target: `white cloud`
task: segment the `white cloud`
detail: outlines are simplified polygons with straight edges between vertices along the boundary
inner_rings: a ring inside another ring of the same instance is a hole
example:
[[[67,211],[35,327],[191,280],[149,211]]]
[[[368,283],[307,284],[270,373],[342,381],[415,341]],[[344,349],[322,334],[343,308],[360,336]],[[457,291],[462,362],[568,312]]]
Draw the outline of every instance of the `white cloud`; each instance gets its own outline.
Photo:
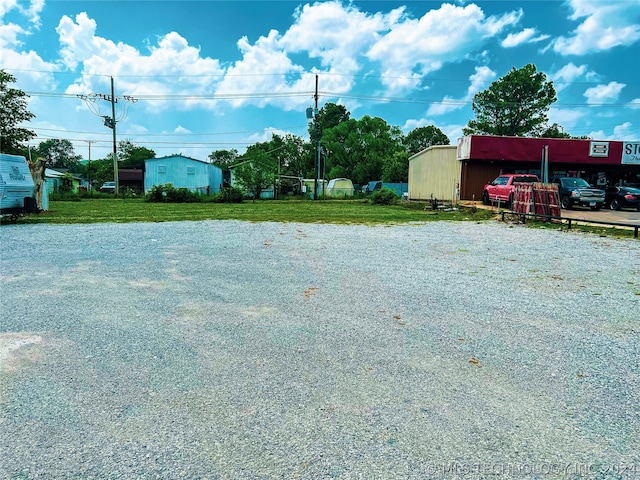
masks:
[[[275,98],[237,98],[229,101],[236,107],[251,103],[260,106],[275,105],[286,110],[299,109],[309,105],[315,86],[315,70],[308,72],[303,67],[292,62],[291,55],[300,54],[320,60],[320,70],[324,74],[319,89],[337,96],[350,90],[354,84],[354,75],[360,72],[364,58],[362,54],[378,37],[378,31],[387,30],[389,25],[402,17],[403,9],[395,10],[386,15],[378,13],[372,15],[361,12],[355,7],[343,5],[339,2],[322,2],[297,8],[292,26],[283,35],[273,29],[266,37],[262,36],[252,45],[245,36],[237,43],[243,58],[231,65],[218,91],[226,93],[274,93]]]
[[[640,98],[638,98],[631,100],[631,102],[629,104],[630,108],[636,109],[640,109]]]
[[[440,69],[444,63],[461,61],[480,49],[486,41],[499,33],[508,26],[517,24],[522,16],[522,10],[510,12],[500,16],[486,17],[484,13],[477,5],[471,4],[464,7],[444,4],[437,10],[431,10],[419,19],[408,19],[392,24],[390,31],[379,39],[368,52],[369,59],[381,63],[384,77],[383,82],[392,90],[401,90],[408,87],[417,87],[422,76]]]
[[[584,75],[587,69],[587,65],[583,65],[577,66],[573,63],[569,63],[563,67],[554,74],[551,75],[551,80],[556,81],[571,82]]]
[[[598,80],[599,76],[593,71],[588,69],[588,65],[585,64],[578,66],[570,62],[554,73],[549,75],[554,84],[554,86],[557,92],[562,90],[579,79],[584,78],[590,81]]]
[[[75,21],[66,16],[62,18],[57,29],[60,38],[62,62],[70,69],[82,67],[82,76],[78,81],[67,88],[66,93],[77,94],[109,92],[109,76],[118,76],[118,92],[134,96],[147,97],[142,105],[155,112],[167,107],[185,109],[196,107],[213,108],[214,102],[202,100],[201,95],[214,95],[215,87],[222,77],[224,71],[217,60],[201,57],[199,49],[189,45],[186,39],[176,32],[171,32],[157,39],[157,44],[149,46],[147,55],[130,46],[122,43],[116,43],[95,35],[97,23],[83,12],[75,17]],[[181,102],[167,102],[166,97],[183,95]]]
[[[68,69],[73,70],[80,64],[99,56],[103,58],[105,62],[117,62],[120,53],[125,54],[128,52],[120,52],[114,42],[94,35],[97,27],[95,20],[88,17],[86,13],[83,12],[75,16],[75,21],[67,16],[63,16],[56,29],[62,47],[60,52],[63,62]],[[106,74],[109,70],[102,72],[89,72]]]
[[[55,64],[44,61],[35,51],[22,51],[23,42],[21,37],[29,36],[39,25],[39,14],[43,7],[43,0],[32,1],[27,9],[13,0],[0,0],[0,64],[2,68],[14,70],[28,70],[33,71],[28,75],[20,75],[17,84],[22,90],[31,90],[37,88],[38,90],[49,89],[54,89],[58,84],[48,72],[55,72],[58,68]],[[4,16],[14,9],[29,22],[29,26],[25,28],[12,22],[4,22]]]
[[[403,16],[403,8],[395,10],[386,15],[379,13],[371,15],[362,12],[355,7],[343,5],[341,2],[331,1],[305,6],[296,10],[295,21],[283,36],[281,42],[282,48],[290,52],[304,52],[311,58],[319,58],[322,66],[334,68],[345,74],[355,73],[360,67],[358,59],[362,57],[362,52],[369,48],[377,39],[380,32],[386,31]]]
[[[595,140],[606,140],[629,141],[635,141],[639,138],[637,138],[636,130],[632,129],[633,125],[629,122],[624,123],[614,127],[612,132],[609,136],[602,130],[593,131],[587,134],[587,136]]]
[[[551,107],[549,111],[549,118],[550,124],[556,123],[564,127],[567,132],[571,134],[570,129],[576,126],[581,119],[585,116],[584,112],[580,110],[554,107]]]
[[[472,99],[475,94],[484,89],[488,87],[489,82],[493,81],[496,77],[496,73],[487,66],[475,67],[476,74],[469,76],[471,82],[468,91],[467,95],[465,98],[469,100]]]
[[[602,129],[597,131],[592,131],[586,134],[586,136],[594,140],[613,140],[613,136],[607,136]]]
[[[45,4],[44,0],[31,0],[28,8],[21,8],[22,11],[29,21],[34,28],[40,28],[40,14],[43,9]]]
[[[616,82],[611,82],[606,85],[599,85],[595,87],[587,89],[584,93],[584,95],[587,99],[587,104],[592,104],[609,103],[617,99],[621,91],[626,85]]]
[[[502,41],[501,45],[505,48],[512,48],[520,45],[526,43],[536,43],[548,39],[550,35],[541,35],[535,36],[537,31],[533,28],[527,28],[519,32],[514,34],[510,34]]]
[[[16,47],[21,45],[21,42],[17,38],[26,32],[19,26],[13,23],[9,23],[7,24],[0,24],[0,48]]]
[[[2,17],[7,13],[13,9],[17,7],[17,0],[0,0],[0,17]]]
[[[624,122],[623,124],[614,127],[614,137],[619,140],[638,140],[637,133],[637,129],[633,129],[633,124],[630,122]]]
[[[9,12],[16,9],[21,15],[26,16],[32,27],[38,28],[40,24],[40,13],[44,7],[44,0],[31,0],[26,8],[16,0],[0,0],[0,18],[4,17]]]
[[[188,129],[179,125],[174,129],[174,133],[192,133],[191,130]]]
[[[428,109],[427,114],[436,116],[445,114],[462,108],[468,105],[472,101],[474,96],[480,91],[487,88],[488,84],[496,77],[496,73],[487,66],[475,67],[475,73],[469,77],[470,85],[465,96],[461,99],[457,99],[447,96],[441,102],[435,103]]]
[[[582,23],[578,26],[571,36],[558,38],[554,43],[554,50],[561,55],[583,55],[587,53],[608,50],[617,46],[629,46],[640,40],[640,25],[638,21],[640,13],[640,2],[624,0],[611,0],[607,2],[602,2],[590,0],[570,0],[569,4],[574,11],[569,18],[573,20],[583,19]]]
[[[302,67],[294,65],[280,44],[281,38],[277,31],[272,30],[267,37],[261,36],[252,46],[245,36],[238,41],[238,47],[242,54],[242,59],[227,69],[225,77],[219,85],[219,93],[231,95],[238,94],[237,98],[229,100],[231,104],[237,107],[249,103],[264,106],[270,103],[281,104],[284,108],[289,99],[287,95],[300,84],[304,71]],[[305,77],[306,83],[304,90],[309,91],[313,89],[314,81],[307,73]],[[274,97],[249,98],[248,94],[271,93]],[[283,95],[280,101],[273,99],[278,95]],[[287,79],[293,77],[297,78],[289,83]]]

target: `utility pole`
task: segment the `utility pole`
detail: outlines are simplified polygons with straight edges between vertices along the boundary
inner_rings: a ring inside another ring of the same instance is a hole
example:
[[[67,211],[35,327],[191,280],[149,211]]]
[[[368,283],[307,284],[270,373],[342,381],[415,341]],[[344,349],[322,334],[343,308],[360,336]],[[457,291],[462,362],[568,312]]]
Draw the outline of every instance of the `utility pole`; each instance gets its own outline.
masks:
[[[316,148],[317,163],[315,187],[314,196],[315,199],[318,199],[319,191],[318,184],[320,180],[320,145],[318,115],[318,73],[315,76],[315,93],[314,97],[315,101],[315,107],[314,111],[315,117]]]
[[[116,100],[114,92],[114,80],[111,76],[111,106],[112,108],[111,125],[113,137],[113,158],[114,170],[115,192],[115,196],[118,197],[119,193],[119,187],[118,168],[117,155],[116,132],[116,125],[115,106]]]
[[[78,97],[84,100],[89,108],[94,114],[103,118],[105,126],[112,129],[113,143],[113,163],[115,187],[115,196],[118,196],[119,192],[118,166],[117,151],[117,146],[116,123],[126,118],[127,108],[127,102],[136,103],[137,99],[127,95],[121,97],[124,101],[121,109],[120,116],[116,119],[116,105],[119,99],[115,97],[114,86],[114,78],[110,77],[111,94],[98,94],[78,95]],[[99,106],[95,106],[96,99],[107,100],[111,105],[111,116],[101,114]]]
[[[91,178],[91,144],[96,142],[93,140],[84,140],[88,145],[88,170],[87,168],[88,175],[89,191],[93,190],[92,189]]]

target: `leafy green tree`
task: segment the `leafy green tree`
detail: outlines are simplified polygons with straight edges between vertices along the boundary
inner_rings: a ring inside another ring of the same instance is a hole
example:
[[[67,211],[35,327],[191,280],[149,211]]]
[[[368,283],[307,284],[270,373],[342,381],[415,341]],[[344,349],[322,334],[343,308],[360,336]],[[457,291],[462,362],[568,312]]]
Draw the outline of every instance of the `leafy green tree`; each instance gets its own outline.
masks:
[[[538,72],[534,64],[528,64],[520,69],[514,68],[505,76],[491,84],[487,90],[477,93],[474,97],[472,107],[476,115],[476,119],[470,121],[463,131],[465,135],[474,134],[482,134],[508,136],[527,136],[538,137],[545,131],[548,119],[547,113],[551,104],[557,100],[555,89],[551,81],[547,81],[544,73]]]
[[[351,119],[325,131],[322,140],[323,146],[327,153],[327,169],[329,173],[329,178],[335,178],[338,172],[343,173],[345,177],[350,178],[354,183],[363,184],[373,180],[381,180],[384,165],[393,159],[395,154],[404,150],[402,143],[403,136],[399,127],[391,126],[381,118],[377,117],[364,116],[359,120]]]
[[[309,125],[310,140],[313,146],[316,142],[316,123],[317,125],[320,138],[322,138],[324,131],[334,127],[350,119],[350,113],[344,106],[329,102],[318,110],[318,114]]]
[[[232,149],[228,150],[220,149],[222,150],[217,150],[208,155],[208,157],[214,165],[219,166],[217,167],[225,168],[234,163],[237,159],[239,157],[237,149]]]
[[[303,138],[292,134],[287,134],[284,136],[274,134],[272,139],[269,143],[269,148],[268,152],[270,157],[277,165],[277,172],[281,175],[303,177],[307,174],[314,171],[314,166],[313,157]]]
[[[570,134],[564,132],[563,128],[556,123],[552,124],[554,125],[549,126],[546,130],[541,133],[540,137],[545,138],[572,138]]]
[[[84,165],[83,176],[88,179],[91,179],[92,184],[97,185],[98,189],[105,181],[114,181],[113,160],[109,158],[104,159],[92,160],[91,162]]]
[[[383,182],[390,183],[404,183],[408,182],[409,154],[408,152],[396,152],[393,157],[384,163],[381,178]]]
[[[336,165],[332,167],[331,168],[327,177],[328,179],[343,178],[349,178],[351,173],[347,171],[346,168],[340,165]]]
[[[28,96],[24,92],[9,85],[16,82],[16,78],[2,69],[0,69],[0,153],[17,154],[22,154],[23,148],[21,144],[28,141],[36,136],[34,132],[23,127],[18,127],[21,123],[29,121],[36,116],[27,110],[27,100]]]
[[[318,114],[309,125],[310,143],[311,152],[313,157],[312,161],[313,169],[309,173],[308,177],[316,177],[316,168],[320,168],[320,176],[327,172],[325,163],[328,155],[328,151],[322,139],[325,131],[350,120],[350,113],[343,105],[339,105],[331,102],[329,102],[319,109]],[[317,139],[320,138],[320,164],[318,167],[317,149]]]
[[[275,177],[275,171],[277,167],[268,153],[258,147],[250,146],[243,157],[243,161],[236,165],[233,169],[233,175],[235,180],[241,188],[250,193],[254,199],[259,198],[262,191],[269,188],[274,185]]]
[[[47,160],[47,167],[76,170],[82,157],[80,155],[76,155],[72,143],[66,139],[49,139],[39,144],[37,149],[40,155]]]
[[[428,126],[418,127],[407,134],[403,141],[403,143],[409,155],[413,155],[433,145],[450,145],[450,140],[443,131],[434,126],[430,125]]]
[[[137,146],[129,140],[123,140],[118,142],[118,163],[120,168],[136,168],[140,169],[144,167],[144,161],[148,159],[155,158],[156,155],[154,151],[145,147]]]

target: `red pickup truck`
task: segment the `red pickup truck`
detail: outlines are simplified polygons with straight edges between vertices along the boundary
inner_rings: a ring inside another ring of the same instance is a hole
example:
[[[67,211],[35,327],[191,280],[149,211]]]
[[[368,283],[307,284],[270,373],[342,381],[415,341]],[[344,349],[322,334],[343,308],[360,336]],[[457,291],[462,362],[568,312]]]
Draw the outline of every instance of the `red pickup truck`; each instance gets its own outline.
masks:
[[[530,183],[539,182],[539,178],[533,174],[505,174],[499,176],[493,181],[485,185],[483,190],[482,201],[483,204],[488,205],[496,201],[504,202],[505,205],[511,205],[513,200],[513,195],[516,183]]]

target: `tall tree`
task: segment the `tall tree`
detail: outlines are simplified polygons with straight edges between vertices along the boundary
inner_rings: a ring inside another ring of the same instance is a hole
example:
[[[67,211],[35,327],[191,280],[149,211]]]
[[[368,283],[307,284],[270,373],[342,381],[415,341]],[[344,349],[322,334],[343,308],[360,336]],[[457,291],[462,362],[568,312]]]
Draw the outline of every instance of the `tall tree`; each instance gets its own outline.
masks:
[[[556,123],[550,126],[539,135],[544,138],[572,138],[570,134],[564,132],[563,128]]]
[[[474,97],[472,107],[476,115],[476,119],[470,121],[463,131],[465,135],[472,134],[482,134],[508,136],[524,136],[539,137],[547,128],[548,117],[547,113],[551,104],[557,100],[555,89],[552,82],[546,80],[546,74],[538,72],[534,64],[528,64],[520,69],[513,68],[508,74],[491,84],[487,90],[477,93]]]
[[[433,145],[449,145],[451,140],[438,128],[432,125],[428,126],[418,127],[407,134],[403,141],[403,143],[409,155],[413,155]]]
[[[222,149],[221,150],[217,150],[208,155],[208,157],[214,165],[219,166],[217,167],[225,168],[235,162],[239,155],[237,149],[232,149],[228,150]]]
[[[76,166],[81,158],[81,155],[76,155],[72,143],[66,139],[51,139],[41,142],[38,146],[38,151],[42,157],[46,159],[47,167],[71,169]]]
[[[85,177],[91,180],[93,184],[100,185],[107,181],[111,181],[114,179],[113,162],[112,158],[104,158],[106,159],[93,160],[89,163],[85,164],[83,173]]]
[[[404,183],[408,182],[409,152],[396,152],[393,157],[385,162],[383,166],[381,181],[389,183]]]
[[[283,136],[274,134],[272,139],[269,143],[269,154],[277,166],[277,172],[282,175],[295,176],[305,176],[314,171],[314,165],[313,158],[303,138],[292,134],[287,134]]]
[[[0,153],[18,154],[22,153],[22,148],[21,144],[28,141],[36,136],[34,132],[18,125],[29,121],[36,116],[27,110],[27,100],[28,96],[22,91],[9,85],[16,82],[16,78],[0,68]]]
[[[363,116],[360,120],[351,119],[325,131],[322,142],[327,152],[327,170],[329,179],[345,176],[358,184],[363,184],[373,180],[381,180],[384,164],[393,160],[396,153],[404,150],[402,143],[402,133],[399,127],[391,126],[384,120],[378,117]]]
[[[341,123],[350,120],[350,113],[345,106],[329,102],[319,109],[317,117],[313,119],[309,126],[309,132],[312,143],[315,141],[315,126],[317,122],[321,137],[324,130],[335,127]]]
[[[329,102],[319,109],[318,114],[309,125],[309,131],[311,144],[315,149],[316,141],[318,135],[321,140],[323,136],[323,132],[340,124],[346,122],[350,119],[350,113],[345,106]],[[324,157],[325,153],[324,146],[321,141],[321,156]]]
[[[273,161],[265,151],[259,148],[253,148],[253,150],[251,145],[243,157],[243,161],[236,165],[233,169],[233,174],[234,178],[241,188],[250,193],[254,199],[259,198],[262,191],[271,187],[274,183],[276,166]]]
[[[138,168],[140,169],[144,167],[144,161],[148,159],[155,158],[156,155],[154,151],[150,149],[136,145],[129,140],[122,140],[118,142],[118,161],[120,168]]]

